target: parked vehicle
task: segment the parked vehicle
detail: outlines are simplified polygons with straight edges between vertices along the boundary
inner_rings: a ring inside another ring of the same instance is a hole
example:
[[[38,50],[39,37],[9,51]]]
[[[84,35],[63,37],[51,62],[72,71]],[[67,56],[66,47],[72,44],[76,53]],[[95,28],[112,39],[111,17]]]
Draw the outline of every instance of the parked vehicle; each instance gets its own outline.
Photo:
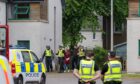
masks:
[[[11,67],[12,72],[15,82],[15,84],[24,84],[30,82],[28,83],[32,82],[36,82],[40,84],[45,84],[46,80],[46,74],[45,74],[46,72],[45,67],[42,61],[41,63],[38,58],[34,52],[28,49],[10,49],[9,52],[10,50],[9,55],[9,60]]]
[[[8,61],[5,57],[0,55],[0,84],[14,84],[13,78],[11,72]]]

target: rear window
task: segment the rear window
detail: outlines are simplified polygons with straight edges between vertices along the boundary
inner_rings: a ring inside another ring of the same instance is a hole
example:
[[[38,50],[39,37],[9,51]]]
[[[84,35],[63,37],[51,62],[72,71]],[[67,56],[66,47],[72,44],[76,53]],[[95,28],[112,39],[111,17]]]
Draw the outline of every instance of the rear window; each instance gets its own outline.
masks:
[[[31,62],[31,60],[30,55],[28,51],[21,51],[23,58],[24,62]]]

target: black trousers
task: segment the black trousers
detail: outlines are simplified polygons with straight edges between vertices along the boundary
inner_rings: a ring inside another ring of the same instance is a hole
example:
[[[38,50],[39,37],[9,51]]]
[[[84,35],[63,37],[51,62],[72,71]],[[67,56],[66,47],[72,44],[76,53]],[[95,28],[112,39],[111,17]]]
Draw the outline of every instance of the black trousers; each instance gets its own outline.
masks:
[[[58,57],[60,67],[59,72],[64,72],[64,57]]]
[[[80,81],[79,79],[78,84],[87,84],[84,82],[80,82]],[[91,84],[95,84],[97,83],[93,81],[91,82],[89,83]]]
[[[53,70],[52,63],[52,58],[51,57],[47,57],[46,55],[46,65],[47,71],[48,73],[51,69],[51,72]]]
[[[108,81],[103,84],[122,84],[122,82],[118,81]]]
[[[72,70],[77,66],[78,62],[78,56],[73,56],[72,59]]]
[[[80,60],[85,59],[85,56],[81,56],[83,57],[78,57],[78,64],[80,64]]]

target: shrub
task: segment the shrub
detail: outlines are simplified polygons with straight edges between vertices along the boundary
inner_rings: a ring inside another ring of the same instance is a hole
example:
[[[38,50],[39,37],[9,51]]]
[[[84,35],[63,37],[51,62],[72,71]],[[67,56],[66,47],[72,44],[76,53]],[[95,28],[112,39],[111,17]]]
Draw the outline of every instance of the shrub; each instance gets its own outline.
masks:
[[[94,48],[93,51],[95,54],[94,59],[97,64],[100,68],[102,68],[104,63],[107,61],[107,55],[108,51],[103,48],[97,46],[97,47]]]

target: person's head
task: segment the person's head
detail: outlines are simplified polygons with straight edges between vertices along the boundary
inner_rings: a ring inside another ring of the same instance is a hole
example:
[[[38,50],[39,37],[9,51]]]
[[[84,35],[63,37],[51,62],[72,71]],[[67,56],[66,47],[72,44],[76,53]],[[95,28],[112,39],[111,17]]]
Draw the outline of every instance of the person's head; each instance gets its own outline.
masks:
[[[60,49],[64,48],[60,45],[59,44],[59,49]]]
[[[88,51],[86,54],[86,59],[93,59],[94,55],[93,51]]]
[[[70,49],[67,45],[67,47],[65,47],[65,50],[69,50]]]
[[[114,51],[110,51],[108,54],[108,59],[111,60],[116,58],[116,53]]]
[[[47,44],[46,49],[50,49],[50,45],[49,47]]]

